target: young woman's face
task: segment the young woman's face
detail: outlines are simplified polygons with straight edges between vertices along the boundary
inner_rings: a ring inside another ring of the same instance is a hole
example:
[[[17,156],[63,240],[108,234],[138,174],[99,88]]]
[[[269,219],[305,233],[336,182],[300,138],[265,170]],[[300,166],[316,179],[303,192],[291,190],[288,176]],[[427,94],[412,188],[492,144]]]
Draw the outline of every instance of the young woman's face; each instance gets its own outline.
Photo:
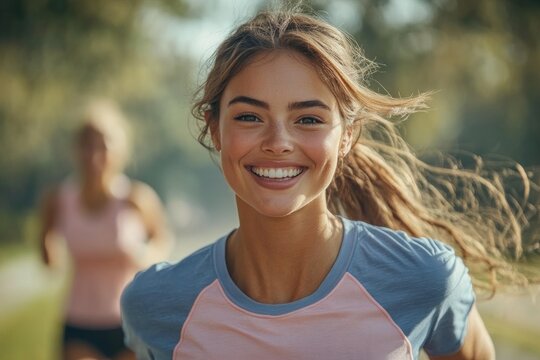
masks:
[[[86,127],[81,134],[78,143],[78,162],[83,176],[91,178],[98,178],[108,171],[110,171],[114,164],[114,157],[111,151],[109,142],[101,131],[92,127]]]
[[[229,82],[220,101],[220,113],[218,125],[212,132],[213,143],[220,152],[222,169],[226,179],[236,195],[239,206],[245,206],[267,216],[278,217],[287,215],[309,206],[326,210],[325,190],[331,182],[335,171],[343,132],[337,103],[332,93],[320,79],[315,70],[304,57],[294,52],[281,50],[258,56]]]

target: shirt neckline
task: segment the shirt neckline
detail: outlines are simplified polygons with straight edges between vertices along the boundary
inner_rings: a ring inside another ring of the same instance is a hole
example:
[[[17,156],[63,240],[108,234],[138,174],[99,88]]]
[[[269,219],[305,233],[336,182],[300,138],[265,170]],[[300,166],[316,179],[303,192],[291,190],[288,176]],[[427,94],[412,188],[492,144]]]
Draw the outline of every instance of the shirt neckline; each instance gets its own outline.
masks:
[[[329,272],[315,292],[305,297],[292,302],[279,304],[268,304],[257,302],[245,294],[234,282],[230,276],[227,268],[225,255],[226,251],[226,244],[228,236],[224,236],[215,243],[214,250],[214,262],[218,279],[224,291],[225,295],[235,305],[245,310],[256,314],[277,316],[286,314],[308,306],[323,299],[333,290],[344,275],[350,263],[352,257],[354,240],[356,237],[357,228],[350,220],[340,217],[343,225],[343,234],[341,246],[336,259]]]

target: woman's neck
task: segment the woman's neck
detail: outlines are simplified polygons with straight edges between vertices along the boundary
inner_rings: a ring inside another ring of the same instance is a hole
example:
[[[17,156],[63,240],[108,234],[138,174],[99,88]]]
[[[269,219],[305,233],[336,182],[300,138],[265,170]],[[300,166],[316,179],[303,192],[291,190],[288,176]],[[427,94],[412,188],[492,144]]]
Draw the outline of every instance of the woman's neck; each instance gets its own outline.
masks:
[[[92,178],[82,177],[80,184],[80,191],[82,204],[87,209],[91,211],[98,211],[104,207],[107,204],[111,197],[111,186],[114,176],[104,174],[103,176]]]
[[[341,243],[343,231],[341,221],[325,208],[315,209],[307,207],[293,214],[278,218],[266,217],[252,211],[244,211],[239,207],[240,226],[236,232],[232,234],[227,243],[227,265],[232,278],[242,291],[255,300],[264,303],[285,303],[300,299],[311,294],[317,289],[332,267],[337,257]]]

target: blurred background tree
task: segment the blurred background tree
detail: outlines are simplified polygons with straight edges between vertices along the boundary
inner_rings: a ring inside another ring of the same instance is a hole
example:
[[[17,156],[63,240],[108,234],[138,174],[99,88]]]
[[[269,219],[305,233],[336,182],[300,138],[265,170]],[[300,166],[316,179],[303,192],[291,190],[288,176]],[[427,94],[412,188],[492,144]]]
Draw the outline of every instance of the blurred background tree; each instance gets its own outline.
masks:
[[[431,110],[409,122],[406,136],[416,147],[431,146],[458,147],[481,154],[498,153],[508,156],[526,165],[538,165],[540,158],[540,124],[537,117],[540,109],[540,36],[540,2],[523,0],[512,1],[494,0],[465,1],[461,0],[382,0],[378,1],[341,1],[335,2],[315,1],[316,6],[327,10],[331,19],[341,20],[365,50],[367,57],[383,65],[374,77],[377,81],[374,87],[386,88],[393,95],[409,95],[428,90],[436,90]]]
[[[211,44],[216,44],[235,23],[269,4],[263,1],[127,0],[5,0],[0,5],[0,196],[0,242],[18,242],[35,234],[35,211],[40,193],[47,184],[58,181],[69,172],[71,132],[76,122],[77,110],[88,96],[107,96],[118,100],[132,120],[136,132],[134,160],[127,172],[153,185],[165,200],[173,224],[177,229],[200,225],[207,216],[228,223],[234,222],[234,214],[227,210],[231,199],[216,167],[193,139],[194,125],[189,108],[202,57],[209,57]],[[540,100],[540,20],[540,3],[532,0],[481,0],[472,2],[464,0],[311,0],[303,3],[318,10],[333,23],[351,33],[364,49],[367,56],[380,64],[379,71],[372,76],[370,86],[376,90],[404,96],[435,90],[430,111],[416,115],[403,124],[403,133],[418,150],[434,147],[485,154],[498,153],[530,166],[540,164]],[[235,19],[226,18],[224,9],[232,7]],[[221,21],[226,27],[211,27]]]

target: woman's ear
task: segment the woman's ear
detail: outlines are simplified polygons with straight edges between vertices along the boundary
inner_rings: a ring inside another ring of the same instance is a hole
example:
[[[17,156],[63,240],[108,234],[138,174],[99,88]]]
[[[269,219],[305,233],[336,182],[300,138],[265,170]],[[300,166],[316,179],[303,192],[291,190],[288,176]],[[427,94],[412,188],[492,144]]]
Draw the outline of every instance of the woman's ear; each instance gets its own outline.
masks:
[[[219,128],[219,124],[218,119],[216,119],[212,113],[213,112],[209,110],[204,113],[206,123],[210,132],[211,138],[213,144],[215,149],[219,152],[221,149],[220,137]]]

